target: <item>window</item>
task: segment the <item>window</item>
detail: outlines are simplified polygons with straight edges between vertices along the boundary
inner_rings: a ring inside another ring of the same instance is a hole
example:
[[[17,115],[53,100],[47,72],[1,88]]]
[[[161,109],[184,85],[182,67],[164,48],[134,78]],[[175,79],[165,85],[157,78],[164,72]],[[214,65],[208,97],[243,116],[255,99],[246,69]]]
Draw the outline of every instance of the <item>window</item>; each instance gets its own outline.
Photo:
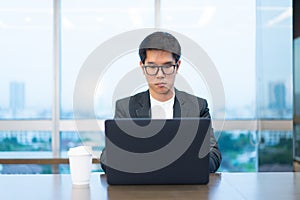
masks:
[[[38,2],[30,0],[24,1],[14,0],[0,3],[0,31],[4,37],[0,37],[1,66],[5,67],[0,76],[0,130],[1,158],[50,158],[54,157],[67,158],[66,151],[71,147],[83,144],[91,145],[96,152],[101,151],[104,146],[103,120],[113,116],[115,100],[148,88],[142,74],[136,75],[140,85],[131,91],[120,92],[113,89],[126,80],[128,73],[139,73],[139,58],[136,49],[121,55],[110,63],[102,78],[98,83],[94,96],[93,112],[74,118],[74,91],[77,79],[84,64],[97,47],[113,37],[131,30],[149,28],[161,28],[179,33],[189,38],[201,47],[213,63],[223,84],[225,97],[224,108],[214,107],[215,98],[201,71],[183,54],[181,68],[179,74],[189,86],[193,86],[193,93],[207,99],[216,126],[215,131],[223,156],[222,166],[219,171],[272,171],[276,165],[276,170],[291,170],[292,141],[291,124],[293,106],[292,101],[292,52],[291,1],[268,0],[258,1],[200,1],[190,0],[138,1],[138,0],[118,2],[84,0],[44,1]],[[48,173],[53,172],[50,165],[37,169],[37,173]],[[58,167],[61,173],[68,173],[68,166],[61,163]],[[11,172],[9,165],[3,165],[0,169],[5,173]],[[100,125],[96,127],[90,125],[94,117]],[[277,161],[267,156],[279,156],[284,160]],[[176,82],[178,89],[184,88],[183,82]],[[83,111],[88,102],[83,102]],[[59,37],[53,33],[56,28]],[[98,164],[93,170],[100,170]],[[61,58],[57,64],[55,57]],[[53,20],[57,16],[59,23]],[[299,46],[296,39],[294,46]],[[37,168],[31,166],[30,171]],[[222,120],[225,115],[224,125]]]
[[[0,119],[51,119],[52,93],[52,78],[53,74],[52,67],[52,57],[53,59],[52,48],[53,41],[52,37],[53,27],[52,1],[38,2],[30,0],[24,1],[12,0],[14,1],[1,2],[0,24],[1,36],[0,41],[1,45],[0,49],[1,55],[0,65],[5,69],[1,70],[0,79],[0,90],[1,94],[0,103]]]
[[[135,29],[153,27],[154,23],[154,10],[153,1],[140,1],[136,0],[128,2],[119,2],[117,3],[108,1],[104,2],[86,1],[79,0],[73,1],[68,0],[66,1],[62,1],[62,28],[62,77],[61,94],[62,98],[61,115],[62,119],[73,119],[73,94],[77,77],[83,64],[91,53],[100,45],[107,40],[123,32]],[[103,117],[104,116],[111,115],[111,106],[106,106],[107,101],[101,108],[107,108],[103,112],[99,112],[98,115]],[[129,66],[132,66],[132,62],[138,64],[138,60],[130,59]],[[128,67],[123,64],[122,68]],[[98,100],[101,101],[102,97]],[[113,69],[118,70],[118,68]],[[113,78],[114,76],[109,77]]]
[[[168,0],[162,2],[161,27],[176,31],[185,34],[201,46],[211,59],[219,73],[223,84],[225,95],[225,113],[226,119],[251,119],[255,118],[255,84],[255,22],[256,6],[255,1],[237,1],[233,0],[225,1],[179,1]],[[197,94],[209,100],[208,102],[211,108],[215,99],[210,98],[208,94],[200,94],[203,89],[200,85]],[[217,119],[220,114],[216,108],[212,108],[213,115]],[[192,73],[189,71],[184,75],[190,77]],[[186,67],[187,63],[182,63],[182,72],[185,65]]]
[[[53,26],[52,1],[20,1],[14,0],[0,2],[0,30],[1,34],[0,41],[1,66],[0,81],[0,120],[5,124],[0,131],[0,143],[1,148],[0,152],[1,158],[30,158],[37,157],[42,158],[51,156],[51,141],[52,137],[51,132],[47,129],[42,130],[44,126],[43,122],[34,126],[29,125],[32,130],[28,129],[22,129],[28,120],[50,120],[52,113],[52,101],[53,97],[52,82],[53,73],[52,68]],[[32,165],[0,165],[0,169],[1,173],[49,173],[50,166]],[[4,127],[11,127],[7,129]]]

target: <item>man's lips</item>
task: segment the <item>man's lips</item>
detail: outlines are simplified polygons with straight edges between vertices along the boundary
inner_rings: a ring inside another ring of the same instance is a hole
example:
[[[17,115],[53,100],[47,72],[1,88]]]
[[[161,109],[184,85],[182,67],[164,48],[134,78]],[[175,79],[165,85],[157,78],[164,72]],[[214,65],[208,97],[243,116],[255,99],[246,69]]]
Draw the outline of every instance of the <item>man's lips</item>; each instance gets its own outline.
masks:
[[[167,84],[163,82],[158,82],[160,83],[156,83],[154,84],[159,87],[163,87]]]

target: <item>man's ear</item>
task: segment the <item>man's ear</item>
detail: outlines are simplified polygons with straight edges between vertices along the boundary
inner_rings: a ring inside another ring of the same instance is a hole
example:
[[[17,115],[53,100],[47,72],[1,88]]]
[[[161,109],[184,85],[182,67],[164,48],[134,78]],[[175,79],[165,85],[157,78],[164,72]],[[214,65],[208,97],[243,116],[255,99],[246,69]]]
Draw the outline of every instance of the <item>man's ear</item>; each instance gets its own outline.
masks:
[[[176,72],[177,73],[179,68],[181,64],[181,60],[180,59],[177,63],[177,67]]]
[[[143,68],[143,64],[141,60],[140,63],[139,63],[143,73],[145,76],[145,72]]]

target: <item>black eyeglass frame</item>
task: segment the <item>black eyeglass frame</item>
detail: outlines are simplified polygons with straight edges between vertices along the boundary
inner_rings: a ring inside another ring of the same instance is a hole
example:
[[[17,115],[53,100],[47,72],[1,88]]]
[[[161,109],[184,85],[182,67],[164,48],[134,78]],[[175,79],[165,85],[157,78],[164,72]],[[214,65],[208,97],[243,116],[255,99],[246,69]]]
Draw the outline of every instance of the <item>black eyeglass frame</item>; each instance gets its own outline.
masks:
[[[148,65],[143,65],[143,67],[147,75],[152,76],[154,76],[158,74],[159,69],[161,69],[162,73],[165,75],[170,75],[174,74],[175,70],[175,68],[179,67],[178,66],[178,63],[174,64],[164,65],[160,66],[150,65],[146,66]],[[164,69],[168,68],[172,67],[173,67],[173,69],[172,73],[165,73]],[[147,69],[148,68],[156,68],[156,72],[154,73],[153,74],[148,72]]]

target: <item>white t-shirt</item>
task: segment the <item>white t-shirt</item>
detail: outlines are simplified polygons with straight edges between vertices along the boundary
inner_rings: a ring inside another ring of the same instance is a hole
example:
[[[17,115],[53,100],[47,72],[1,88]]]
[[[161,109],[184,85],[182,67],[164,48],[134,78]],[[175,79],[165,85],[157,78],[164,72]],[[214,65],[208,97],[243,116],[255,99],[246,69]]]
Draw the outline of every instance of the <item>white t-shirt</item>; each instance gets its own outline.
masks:
[[[170,99],[166,101],[162,102],[155,99],[150,95],[151,107],[151,118],[154,119],[172,119],[173,117],[173,108],[175,95]]]

